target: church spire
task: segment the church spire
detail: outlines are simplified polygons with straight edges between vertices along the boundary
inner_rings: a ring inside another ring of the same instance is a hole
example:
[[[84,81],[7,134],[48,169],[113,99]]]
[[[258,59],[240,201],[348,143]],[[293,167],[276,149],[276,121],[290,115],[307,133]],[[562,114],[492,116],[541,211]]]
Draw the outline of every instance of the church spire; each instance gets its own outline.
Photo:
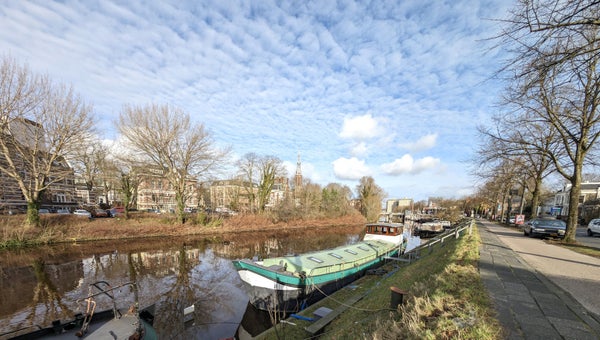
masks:
[[[295,175],[295,179],[294,183],[295,185],[295,189],[298,190],[302,187],[302,181],[301,164],[300,153],[298,153],[297,164],[296,172]]]

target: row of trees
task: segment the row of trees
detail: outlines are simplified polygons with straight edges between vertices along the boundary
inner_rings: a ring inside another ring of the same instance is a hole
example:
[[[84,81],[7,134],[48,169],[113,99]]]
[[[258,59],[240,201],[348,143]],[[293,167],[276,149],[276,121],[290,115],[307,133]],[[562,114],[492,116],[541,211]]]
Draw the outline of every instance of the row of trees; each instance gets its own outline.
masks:
[[[230,150],[218,148],[203,124],[193,122],[188,114],[177,107],[154,104],[138,106],[123,106],[116,125],[122,144],[121,150],[117,155],[99,141],[92,115],[93,109],[68,87],[51,82],[47,76],[38,76],[9,57],[4,57],[0,65],[0,172],[17,183],[27,203],[27,225],[34,226],[39,224],[38,210],[44,194],[53,184],[63,182],[74,171],[84,180],[89,192],[100,184],[106,193],[115,189],[123,194],[125,207],[130,205],[136,197],[140,172],[155,168],[167,180],[175,194],[177,220],[183,223],[186,204],[197,189],[189,186],[190,179],[207,180],[224,169]],[[276,209],[285,218],[316,214],[343,215],[349,212],[352,192],[348,187],[333,183],[323,188],[306,180],[295,197],[286,197]],[[278,178],[287,176],[281,160],[273,156],[260,156],[250,152],[236,163],[238,173],[234,176],[247,184],[245,189],[252,205],[251,211],[264,212],[269,200],[269,196]],[[371,220],[377,219],[385,193],[370,177],[364,177],[357,187],[362,213]]]
[[[502,47],[509,52],[510,57],[499,74],[510,74],[502,102],[503,112],[495,116],[491,125],[478,127],[483,140],[475,163],[479,165],[476,173],[485,179],[485,189],[504,196],[515,187],[526,188],[532,195],[532,206],[537,208],[544,179],[553,174],[560,174],[571,186],[565,242],[574,242],[577,223],[577,209],[583,170],[586,165],[595,165],[596,142],[600,136],[600,75],[598,69],[600,58],[600,1],[580,0],[567,1],[557,0],[519,0],[509,19],[505,20],[505,29],[499,37]]]

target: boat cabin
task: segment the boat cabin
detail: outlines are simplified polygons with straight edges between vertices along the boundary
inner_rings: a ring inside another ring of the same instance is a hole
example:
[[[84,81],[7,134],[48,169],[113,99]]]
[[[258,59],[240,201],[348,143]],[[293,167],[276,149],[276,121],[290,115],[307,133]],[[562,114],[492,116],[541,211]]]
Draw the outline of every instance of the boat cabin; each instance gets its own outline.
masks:
[[[379,235],[394,236],[401,235],[403,231],[403,225],[396,225],[388,223],[383,224],[368,224],[366,227],[366,234]]]

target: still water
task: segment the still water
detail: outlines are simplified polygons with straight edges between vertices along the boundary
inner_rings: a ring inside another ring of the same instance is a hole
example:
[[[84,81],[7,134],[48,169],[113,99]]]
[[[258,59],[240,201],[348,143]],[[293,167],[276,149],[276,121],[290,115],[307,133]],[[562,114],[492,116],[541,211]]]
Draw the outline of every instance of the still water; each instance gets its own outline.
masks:
[[[0,253],[0,339],[6,339],[17,330],[38,326],[49,326],[53,320],[64,320],[85,311],[86,306],[77,300],[87,295],[90,283],[102,280],[109,282],[114,287],[134,280],[138,285],[140,307],[155,305],[155,316],[154,325],[161,339],[222,339],[234,336],[247,308],[248,300],[243,285],[231,263],[231,259],[275,256],[324,249],[359,241],[362,226],[343,230],[327,228],[276,232],[246,233],[208,237],[100,242],[54,246]],[[118,294],[126,299],[118,303],[121,307],[128,306],[133,302],[132,294]],[[184,318],[184,308],[194,305],[194,312]],[[109,309],[108,305],[98,306],[96,310]]]

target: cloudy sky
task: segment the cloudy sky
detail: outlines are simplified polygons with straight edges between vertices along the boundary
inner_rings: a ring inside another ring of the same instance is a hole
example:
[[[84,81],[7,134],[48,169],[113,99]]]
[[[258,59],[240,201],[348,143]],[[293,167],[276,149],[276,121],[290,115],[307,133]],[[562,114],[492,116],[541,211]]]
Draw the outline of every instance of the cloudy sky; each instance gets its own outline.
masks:
[[[496,19],[503,18],[513,3],[508,0],[472,0],[316,1],[199,1],[50,1],[2,0],[0,4],[0,55],[10,56],[38,73],[47,74],[55,81],[70,84],[92,105],[104,140],[118,140],[113,123],[124,105],[169,104],[180,107],[208,129],[217,143],[232,148],[234,158],[249,152],[280,157],[293,175],[299,153],[304,176],[321,185],[336,182],[355,188],[361,176],[372,176],[391,198],[426,199],[431,196],[460,197],[472,193],[476,181],[469,176],[467,163],[477,143],[476,125],[487,121],[496,108],[502,86],[491,77],[502,61],[498,50],[490,50],[492,43],[488,40],[500,31]]]

